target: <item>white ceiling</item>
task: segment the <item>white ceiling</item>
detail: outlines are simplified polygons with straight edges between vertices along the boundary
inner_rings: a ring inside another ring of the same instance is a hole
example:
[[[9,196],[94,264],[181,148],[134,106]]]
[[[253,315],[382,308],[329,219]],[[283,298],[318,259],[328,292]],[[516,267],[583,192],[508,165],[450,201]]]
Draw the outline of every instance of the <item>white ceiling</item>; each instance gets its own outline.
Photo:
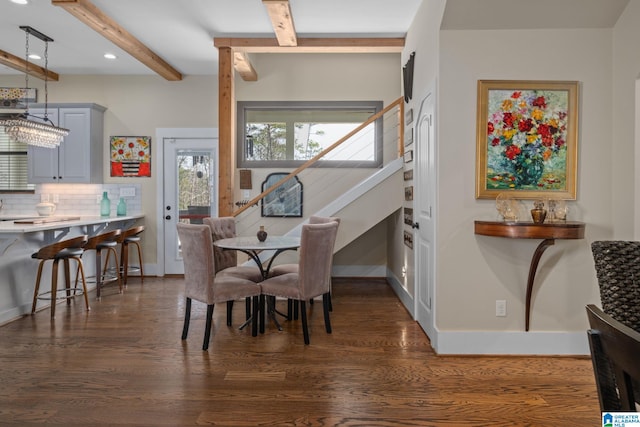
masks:
[[[554,29],[565,28],[569,29],[586,28],[612,28],[630,0],[479,0],[447,0],[446,8],[441,27],[442,29],[459,30],[524,29]]]
[[[91,0],[95,5],[148,47],[184,75],[217,75],[217,50],[213,45],[213,37],[275,37],[266,9],[260,0]],[[0,0],[0,49],[24,58],[26,35],[18,26],[29,25],[55,40],[49,44],[49,69],[61,75],[68,74],[155,74],[151,70],[108,41],[60,7],[51,5],[51,0],[31,0],[28,6],[19,6],[7,0]],[[422,0],[289,0],[298,37],[404,37]],[[44,43],[31,36],[30,52],[43,51]],[[16,70],[0,65],[0,74],[21,74]],[[115,62],[103,59],[104,52],[111,52],[119,56]]]
[[[217,75],[217,50],[213,45],[213,37],[274,37],[272,26],[261,0],[91,0],[95,5],[172,66],[184,75]],[[51,5],[51,0],[31,0],[27,6],[16,5],[8,0],[0,0],[0,49],[23,58],[25,53],[25,34],[18,26],[28,25],[54,39],[49,45],[49,69],[61,75],[70,74],[119,74],[152,75],[152,71],[59,7]],[[579,28],[611,28],[630,0],[447,0],[442,29]],[[405,37],[415,14],[423,0],[289,0],[298,37]],[[43,53],[45,43],[31,36],[30,52]],[[19,71],[0,65],[0,75],[18,75]],[[108,61],[102,57],[106,51],[119,56],[116,61]],[[44,60],[36,61],[36,65],[44,66]]]

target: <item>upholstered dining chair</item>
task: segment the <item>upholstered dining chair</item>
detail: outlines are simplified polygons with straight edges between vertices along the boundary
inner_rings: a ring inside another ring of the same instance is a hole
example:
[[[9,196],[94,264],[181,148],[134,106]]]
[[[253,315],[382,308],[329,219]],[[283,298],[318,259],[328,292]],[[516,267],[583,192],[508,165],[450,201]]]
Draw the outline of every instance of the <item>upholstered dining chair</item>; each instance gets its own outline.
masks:
[[[289,273],[298,273],[298,263],[289,263],[277,265],[271,268],[269,275],[273,277]],[[334,221],[340,224],[340,217],[334,217],[310,216],[308,222],[310,224],[321,224]],[[289,306],[288,315],[289,320],[292,318],[296,320],[298,319],[298,302],[293,302],[293,315],[291,312],[291,300],[288,305]],[[329,296],[329,311],[333,311],[331,293],[330,291]],[[311,299],[309,304],[313,304],[313,299]]]
[[[640,332],[640,242],[632,241],[610,240],[612,241],[594,241],[591,245],[603,311],[618,321],[635,330]]]
[[[237,266],[237,251],[233,250],[225,250],[218,247],[214,247],[214,255],[216,267],[216,274],[228,274],[255,282],[259,282],[263,280],[262,274],[260,270],[257,266]],[[235,217],[207,217],[202,220],[203,224],[208,225],[211,231],[213,241],[228,238],[236,237],[236,222]],[[232,316],[233,301],[229,301],[227,305],[227,317],[229,322]],[[249,319],[251,302],[250,299],[246,299],[246,318]]]
[[[182,337],[183,341],[187,338],[190,320],[191,303],[193,299],[207,304],[206,325],[202,350],[207,350],[209,345],[212,323],[213,308],[216,303],[225,302],[248,297],[253,297],[252,335],[257,337],[257,317],[258,299],[261,292],[260,286],[252,281],[231,275],[216,275],[213,241],[209,226],[202,224],[191,224],[177,223],[177,230],[181,245],[184,268],[186,305]],[[228,317],[227,324],[231,324]]]
[[[588,334],[590,349],[600,404],[601,411],[637,411],[637,405],[638,387],[640,383],[640,364],[638,364],[638,356],[640,352],[640,333],[618,321],[594,305],[587,305],[586,309],[590,327]]]
[[[256,282],[263,280],[262,274],[257,266],[237,266],[237,251],[231,250],[224,250],[214,246],[214,254],[216,265],[216,273],[230,274]],[[234,217],[207,217],[203,219],[203,224],[208,225],[211,232],[213,241],[228,238],[236,237],[236,221]]]
[[[260,283],[262,290],[261,303],[263,307],[265,296],[279,297],[299,301],[304,340],[305,344],[309,345],[309,337],[306,307],[306,301],[319,296],[323,296],[323,308],[326,333],[332,333],[329,314],[329,296],[331,288],[331,272],[333,257],[333,252],[339,223],[332,221],[322,224],[306,224],[302,226],[298,272],[284,274],[269,278]],[[261,313],[265,313],[264,306]]]

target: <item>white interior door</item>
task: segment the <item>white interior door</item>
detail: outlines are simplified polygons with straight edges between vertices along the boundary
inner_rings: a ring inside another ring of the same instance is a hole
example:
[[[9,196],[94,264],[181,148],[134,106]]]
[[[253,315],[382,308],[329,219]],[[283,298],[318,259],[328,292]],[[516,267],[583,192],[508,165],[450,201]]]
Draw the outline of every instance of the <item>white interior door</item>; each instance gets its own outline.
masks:
[[[421,103],[416,126],[416,157],[417,187],[416,196],[417,216],[415,220],[418,224],[417,230],[414,234],[415,247],[416,283],[416,319],[431,339],[435,339],[435,269],[435,223],[434,219],[436,194],[435,151],[435,122],[434,117],[435,105],[433,92],[430,92]]]
[[[184,274],[181,250],[176,226],[177,222],[202,223],[202,217],[218,216],[218,171],[217,155],[218,151],[218,138],[163,138],[164,181],[163,195],[164,251],[164,274]]]

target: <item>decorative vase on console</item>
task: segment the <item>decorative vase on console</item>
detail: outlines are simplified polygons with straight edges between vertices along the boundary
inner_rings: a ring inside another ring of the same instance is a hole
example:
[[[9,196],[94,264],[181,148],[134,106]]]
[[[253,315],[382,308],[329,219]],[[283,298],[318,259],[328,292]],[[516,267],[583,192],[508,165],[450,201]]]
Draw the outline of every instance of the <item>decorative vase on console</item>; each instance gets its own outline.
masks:
[[[267,233],[264,228],[264,226],[260,226],[260,228],[258,232],[257,233],[257,237],[260,242],[264,242],[265,241],[267,237]]]
[[[534,223],[539,224],[540,224],[544,223],[545,217],[546,219],[547,212],[544,208],[544,201],[540,200],[535,200],[534,203],[534,209],[531,209],[531,215]]]

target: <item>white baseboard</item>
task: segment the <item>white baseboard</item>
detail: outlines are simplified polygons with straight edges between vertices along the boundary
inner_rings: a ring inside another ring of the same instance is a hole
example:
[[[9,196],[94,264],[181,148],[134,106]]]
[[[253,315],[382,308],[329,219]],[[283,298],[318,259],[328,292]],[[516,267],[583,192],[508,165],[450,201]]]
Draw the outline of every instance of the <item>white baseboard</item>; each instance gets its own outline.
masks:
[[[435,352],[440,355],[568,355],[589,356],[590,354],[586,330],[576,332],[564,331],[441,331],[436,328],[435,336],[429,337]],[[391,271],[387,270],[386,276],[387,280],[402,303],[415,320],[414,305],[414,299],[402,285],[402,281]]]
[[[332,277],[386,277],[386,267],[382,265],[334,265],[332,269]]]
[[[143,265],[144,269],[144,272],[145,276],[155,276],[160,277],[165,275],[161,273],[159,275],[158,271],[159,273],[158,265],[156,264],[145,264]],[[138,276],[139,276],[139,272],[137,272],[129,275],[133,277]]]
[[[414,308],[415,306],[413,298],[402,285],[401,281],[391,270],[387,269],[386,272],[386,278],[388,282],[404,306],[410,314],[415,321],[415,317]]]
[[[590,354],[586,330],[582,332],[568,332],[560,331],[556,332],[516,331],[451,331],[447,332],[437,331],[437,340],[431,340],[437,342],[436,353],[442,355],[572,355],[589,356]]]
[[[14,307],[10,309],[0,312],[0,326],[15,320],[21,317],[25,314],[30,312],[31,308],[31,304],[24,304],[22,308],[20,307]]]

